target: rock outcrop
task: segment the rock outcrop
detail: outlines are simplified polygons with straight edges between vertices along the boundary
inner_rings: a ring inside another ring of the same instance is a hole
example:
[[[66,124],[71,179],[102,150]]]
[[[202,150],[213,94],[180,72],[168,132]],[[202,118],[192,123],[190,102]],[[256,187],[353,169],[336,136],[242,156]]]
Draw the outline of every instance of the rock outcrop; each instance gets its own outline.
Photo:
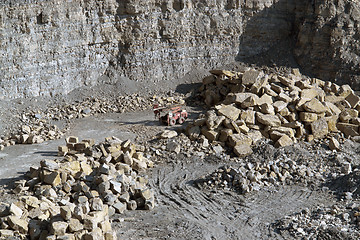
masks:
[[[357,84],[358,66],[360,61],[357,54],[359,47],[357,40],[358,16],[359,2],[347,0],[338,1],[252,0],[241,1],[237,0],[173,0],[169,1],[159,0],[142,1],[138,0],[118,1],[114,0],[98,1],[22,0],[20,1],[1,1],[0,6],[0,98],[11,98],[63,94],[79,87],[106,83],[111,84],[119,83],[119,91],[123,91],[121,83],[136,84],[145,89],[155,89],[160,83],[163,89],[172,88],[179,83],[178,79],[195,69],[212,69],[239,59],[265,52],[284,39],[291,38],[296,39],[295,56],[300,66],[326,80],[350,81],[353,86]]]

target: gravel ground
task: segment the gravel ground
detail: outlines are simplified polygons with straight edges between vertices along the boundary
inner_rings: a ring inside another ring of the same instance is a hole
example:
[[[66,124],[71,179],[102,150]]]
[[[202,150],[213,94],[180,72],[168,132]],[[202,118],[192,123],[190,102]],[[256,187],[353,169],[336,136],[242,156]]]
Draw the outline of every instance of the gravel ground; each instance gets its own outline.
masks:
[[[277,149],[266,141],[260,141],[253,149],[253,154],[241,159],[236,157],[224,147],[212,146],[204,146],[203,142],[192,142],[182,133],[185,126],[168,127],[160,125],[153,117],[151,110],[152,103],[160,99],[165,102],[171,102],[191,95],[191,86],[187,95],[171,92],[142,95],[136,93],[123,98],[112,91],[110,86],[100,86],[96,88],[82,89],[67,96],[50,99],[31,99],[0,102],[1,133],[4,139],[14,133],[25,124],[31,125],[41,119],[50,126],[56,124],[63,133],[59,139],[31,145],[18,145],[6,147],[2,154],[1,161],[6,162],[18,160],[20,164],[27,168],[29,163],[35,164],[44,156],[33,152],[55,152],[54,147],[70,134],[85,137],[103,138],[107,133],[122,138],[132,138],[138,143],[145,145],[147,157],[155,162],[155,168],[148,172],[150,186],[155,191],[156,207],[151,211],[127,211],[112,218],[119,239],[308,239],[359,239],[360,212],[358,183],[360,182],[359,157],[360,145],[356,141],[336,136],[342,145],[339,152],[329,150],[327,139],[310,143],[298,143],[292,146]],[[278,175],[271,180],[262,178],[248,184],[248,189],[238,187],[231,178],[239,178],[239,169],[247,174],[259,172],[261,168],[286,170],[290,173],[283,179]],[[11,191],[10,179],[22,178],[22,171],[12,168],[11,178],[1,177],[0,201],[10,202],[17,198]],[[172,139],[159,139],[154,136],[166,129],[176,130],[180,135]],[[194,100],[187,103],[191,118],[195,118],[203,106]],[[28,156],[22,158],[12,153],[21,153]]]

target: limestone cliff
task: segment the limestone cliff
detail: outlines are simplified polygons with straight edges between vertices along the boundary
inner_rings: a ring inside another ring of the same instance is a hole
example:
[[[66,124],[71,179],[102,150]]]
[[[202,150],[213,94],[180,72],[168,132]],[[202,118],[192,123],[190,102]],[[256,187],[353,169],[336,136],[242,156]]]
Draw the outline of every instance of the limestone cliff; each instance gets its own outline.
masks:
[[[348,0],[309,1],[283,0],[127,0],[73,0],[69,1],[55,0],[22,0],[20,1],[1,1],[0,9],[0,98],[10,98],[62,94],[82,86],[116,82],[120,76],[125,76],[143,86],[154,88],[161,86],[162,88],[175,87],[178,80],[191,70],[199,68],[213,68],[249,56],[263,53],[280,41],[287,38],[295,38],[297,42],[295,50],[296,58],[301,66],[310,72],[329,79],[356,79],[359,60],[357,54],[358,48],[357,37],[359,3]]]

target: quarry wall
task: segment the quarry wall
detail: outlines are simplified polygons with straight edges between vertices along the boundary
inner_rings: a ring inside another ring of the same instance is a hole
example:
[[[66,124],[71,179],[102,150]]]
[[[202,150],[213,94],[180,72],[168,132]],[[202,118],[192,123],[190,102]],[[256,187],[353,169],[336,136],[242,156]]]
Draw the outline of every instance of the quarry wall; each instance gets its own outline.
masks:
[[[359,58],[358,27],[358,12],[360,4],[354,1],[268,0],[144,0],[106,0],[102,1],[88,0],[22,0],[22,1],[0,1],[0,98],[4,99],[21,97],[42,96],[50,96],[67,93],[76,88],[104,83],[115,83],[122,76],[149,88],[166,87],[173,87],[178,83],[178,79],[194,69],[202,68],[209,69],[251,56],[266,52],[283,39],[292,38],[296,43],[293,52],[300,66],[315,75],[337,81],[345,81],[357,84]]]

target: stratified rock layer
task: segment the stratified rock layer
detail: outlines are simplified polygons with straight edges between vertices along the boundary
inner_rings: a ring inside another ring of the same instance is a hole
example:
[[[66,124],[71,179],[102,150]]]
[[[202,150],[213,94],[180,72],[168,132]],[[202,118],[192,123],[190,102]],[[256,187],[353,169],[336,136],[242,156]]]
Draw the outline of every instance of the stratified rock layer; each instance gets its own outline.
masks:
[[[310,72],[316,73],[320,79],[335,80],[342,84],[346,81],[350,81],[352,86],[357,85],[358,66],[360,62],[357,54],[359,47],[357,40],[358,16],[359,2],[344,0],[319,1],[249,0],[244,1],[236,0],[173,0],[169,1],[159,0],[142,1],[138,0],[119,1],[113,0],[97,1],[23,0],[21,1],[1,1],[0,6],[0,98],[8,98],[63,94],[79,87],[107,83],[116,85],[118,91],[126,91],[126,85],[137,85],[142,89],[156,89],[160,83],[162,89],[173,88],[179,83],[179,79],[196,69],[213,69],[228,63],[266,52],[283,40],[291,38],[296,39],[295,53],[296,59],[300,65]],[[275,60],[281,56],[272,56]]]

